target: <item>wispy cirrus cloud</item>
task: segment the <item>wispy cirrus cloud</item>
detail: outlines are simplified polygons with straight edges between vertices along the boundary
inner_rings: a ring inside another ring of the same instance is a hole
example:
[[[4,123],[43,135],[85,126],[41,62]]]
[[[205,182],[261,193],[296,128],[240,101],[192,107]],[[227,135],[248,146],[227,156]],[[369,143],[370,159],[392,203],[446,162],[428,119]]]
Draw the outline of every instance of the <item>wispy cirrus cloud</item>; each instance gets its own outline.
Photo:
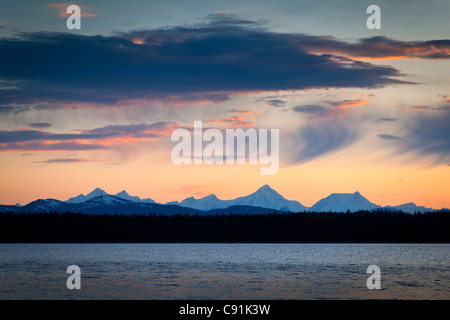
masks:
[[[362,106],[372,102],[365,99],[346,99],[348,100],[323,101],[317,104],[309,104],[292,107],[293,112],[299,113],[306,117],[307,121],[302,121],[295,127],[289,129],[284,139],[282,146],[282,151],[284,155],[285,164],[289,165],[308,162],[325,155],[343,150],[357,142],[367,134],[367,125],[368,119],[362,118],[360,114],[350,112],[352,108]],[[358,97],[366,97],[366,95],[362,96],[358,94]]]
[[[394,135],[378,135],[379,138],[391,141],[391,146],[396,154],[412,154],[415,159],[420,158],[428,159],[433,164],[444,164],[450,162],[450,126],[447,124],[450,123],[450,106],[438,106],[434,107],[424,106],[416,106],[402,110],[410,112],[403,120],[398,129],[398,134]]]
[[[304,163],[330,153],[345,149],[357,141],[362,136],[360,126],[351,126],[352,119],[340,118],[336,119],[328,118],[319,118],[303,124],[290,130],[292,131],[287,135],[283,141],[282,148],[285,164],[293,164]]]

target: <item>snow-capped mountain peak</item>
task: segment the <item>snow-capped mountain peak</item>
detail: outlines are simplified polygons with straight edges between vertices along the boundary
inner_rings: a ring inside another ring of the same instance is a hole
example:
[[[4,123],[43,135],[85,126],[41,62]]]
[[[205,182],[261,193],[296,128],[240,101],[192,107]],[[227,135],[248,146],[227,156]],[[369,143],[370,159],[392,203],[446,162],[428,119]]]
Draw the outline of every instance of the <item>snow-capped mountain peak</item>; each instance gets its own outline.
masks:
[[[194,197],[190,197],[185,199],[181,201],[179,205],[186,207],[202,210],[207,210],[214,209],[223,208],[227,207],[226,202],[226,201],[218,199],[216,195],[215,194],[211,194],[209,195],[199,199],[195,199]]]
[[[81,203],[86,201],[92,198],[103,195],[107,195],[107,193],[103,190],[99,188],[95,188],[95,189],[85,196],[84,194],[81,194],[75,197],[70,198],[65,202],[72,203]]]
[[[320,200],[316,204],[311,207],[310,211],[317,212],[322,212],[326,211],[335,212],[344,212],[348,211],[353,212],[360,210],[370,210],[381,207],[373,203],[372,203],[360,194],[358,190],[354,193],[334,193],[325,198]]]
[[[132,202],[132,201],[125,199],[112,195],[107,194],[105,195],[101,195],[94,197],[90,199],[83,204],[87,205],[91,205],[96,204],[94,205],[102,204],[106,205],[119,204],[124,204]]]
[[[56,199],[38,199],[31,202],[22,208],[24,209],[24,212],[51,212],[53,211],[64,202],[61,201]]]
[[[299,212],[303,211],[318,212],[353,212],[361,210],[368,211],[386,210],[391,211],[401,211],[409,213],[435,211],[437,210],[420,206],[412,202],[394,206],[386,206],[382,207],[373,203],[368,200],[358,191],[351,193],[332,193],[327,197],[320,200],[313,206],[309,208],[296,201],[288,200],[266,183],[254,192],[248,195],[229,200],[222,200],[214,194],[211,194],[198,199],[191,197],[187,198],[180,202],[174,201],[165,204],[190,208],[205,211],[216,209],[223,209],[231,207],[256,207],[284,211]],[[53,199],[38,199],[24,206],[1,206],[0,211],[10,210],[14,211],[18,210],[34,212],[40,211],[67,210],[72,210],[78,205],[118,205],[122,206],[133,205],[145,207],[148,204],[158,204],[150,198],[142,199],[137,196],[131,196],[128,192],[124,190],[114,195],[109,194],[100,188],[96,188],[86,195],[81,194],[64,202]]]
[[[257,190],[258,191],[264,192],[268,192],[272,191],[276,192],[275,190],[271,188],[268,184],[266,184],[264,185]]]
[[[85,196],[85,195],[81,194],[75,197],[71,198],[66,201],[68,203],[82,203],[99,196],[115,196],[115,197],[131,201],[136,202],[155,203],[155,201],[149,198],[143,199],[141,199],[137,196],[132,196],[130,195],[124,190],[114,195],[109,194],[103,190],[99,188],[95,188],[95,189]]]
[[[122,190],[122,191],[116,194],[115,196],[119,198],[131,201],[137,202],[141,202],[141,199],[137,196],[131,196],[124,190]]]
[[[404,204],[395,206],[392,207],[404,212],[412,214],[418,212],[428,212],[433,211],[435,210],[431,208],[427,208],[423,206],[418,206],[414,203],[412,202]]]
[[[105,191],[99,188],[95,188],[93,191],[86,195],[86,197],[91,198],[104,195],[108,195]]]
[[[242,197],[237,198],[233,201],[238,202],[240,202],[239,205],[252,205],[251,203],[274,201],[275,200],[279,201],[284,199],[284,197],[282,196],[268,185],[263,185],[265,186],[260,187],[257,191],[249,195]]]
[[[116,196],[125,196],[125,197],[130,195],[124,190],[122,190],[122,191],[116,194]]]
[[[232,205],[243,205],[254,206],[272,209],[281,210],[291,211],[295,212],[308,210],[308,208],[304,206],[299,202],[285,199],[283,196],[266,184],[258,189],[257,191],[247,196],[241,197],[235,199],[230,201]]]

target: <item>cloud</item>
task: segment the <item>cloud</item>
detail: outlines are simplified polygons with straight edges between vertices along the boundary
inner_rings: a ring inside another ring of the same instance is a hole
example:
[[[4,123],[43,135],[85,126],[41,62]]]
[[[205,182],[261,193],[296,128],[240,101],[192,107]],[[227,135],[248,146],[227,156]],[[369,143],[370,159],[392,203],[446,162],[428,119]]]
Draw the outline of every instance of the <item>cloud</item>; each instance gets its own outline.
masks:
[[[13,131],[0,131],[0,144],[9,143],[20,143],[34,141],[45,141],[54,140],[56,141],[73,140],[81,138],[79,134],[62,134],[54,133],[32,130],[17,130]],[[98,136],[88,135],[84,135],[84,139],[91,139]]]
[[[81,136],[92,136],[101,138],[120,137],[147,138],[158,138],[158,137],[170,135],[173,130],[177,127],[175,124],[166,122],[155,122],[157,123],[149,124],[125,125],[111,125],[90,130],[81,130]]]
[[[54,142],[50,140],[49,141],[45,141],[14,143],[0,143],[0,151],[57,151],[74,151],[99,150],[106,149],[105,146],[93,143],[89,143],[71,142],[73,141],[65,142]]]
[[[40,161],[33,161],[33,163],[42,163],[46,164],[63,163],[75,163],[86,162],[90,161],[90,160],[79,158],[63,158],[61,159],[51,159]]]
[[[285,161],[289,164],[304,163],[312,160],[320,156],[327,154],[346,148],[355,142],[360,138],[360,134],[358,126],[354,126],[350,125],[351,119],[340,118],[340,119],[321,118],[316,120],[309,121],[301,125],[285,136],[282,146],[282,154],[285,155]]]
[[[433,109],[431,108],[433,107],[425,106],[406,106],[408,107],[404,107],[400,110],[404,111],[423,110]]]
[[[248,115],[253,114],[260,114],[262,113],[258,110],[254,110],[238,109],[229,109],[228,111],[233,113],[246,114]]]
[[[278,99],[272,99],[265,101],[265,103],[271,106],[277,107],[281,107],[285,105],[286,102],[284,100]]]
[[[235,115],[222,118],[216,119],[205,120],[204,123],[226,124],[228,128],[229,127],[250,127],[256,125],[252,122],[248,120],[253,119],[255,114],[261,114],[261,112],[257,110],[229,110],[233,112],[239,113],[239,115]]]
[[[450,106],[439,106],[435,107],[427,106],[408,106],[403,108],[402,107],[401,111],[446,111],[450,110]]]
[[[139,140],[150,140],[159,138],[170,135],[176,125],[172,123],[164,122],[158,122],[151,124],[123,125],[112,125],[89,130],[79,130],[75,133],[60,133],[32,130],[22,130],[0,131],[0,151],[22,151],[26,150],[30,151],[59,150],[97,150],[109,148]]]
[[[441,107],[419,106],[415,106],[406,108],[407,114],[396,122],[397,134],[393,135],[389,134],[378,134],[377,136],[387,142],[392,148],[396,154],[407,154],[411,155],[416,159],[422,159],[427,161],[433,165],[447,164],[450,160],[450,125],[450,107],[445,106]]]
[[[365,59],[382,60],[410,58],[425,59],[446,59],[450,58],[450,40],[412,41],[400,41],[381,36],[361,39],[356,42],[351,43],[342,41],[333,37],[324,37],[304,36],[302,41],[297,44],[311,53],[320,54],[331,54],[347,56],[356,59]]]
[[[246,121],[248,117],[242,116],[230,116],[226,117],[217,119],[213,119],[202,121],[205,123],[227,124],[231,126],[244,127],[249,127],[254,126],[254,122]]]
[[[442,164],[450,162],[450,125],[450,109],[445,109],[440,112],[419,112],[413,115],[406,123],[404,129],[405,133],[402,138],[402,143],[396,147],[399,153],[407,153],[412,152],[417,156],[429,158],[431,157],[434,164]]]
[[[348,107],[357,107],[371,102],[367,100],[359,99],[357,100],[330,101],[323,102],[323,105],[306,105],[296,106],[292,108],[293,111],[305,114],[309,116],[309,118],[326,117],[334,117],[341,116],[348,113]]]
[[[0,79],[18,82],[15,87],[0,91],[0,100],[3,105],[40,103],[50,105],[79,102],[87,102],[103,104],[113,104],[131,99],[186,95],[209,95],[216,94],[218,99],[225,99],[229,93],[283,90],[299,90],[313,88],[344,87],[373,88],[410,83],[396,78],[404,75],[393,67],[376,65],[330,54],[312,54],[303,45],[304,39],[314,39],[314,43],[329,42],[327,38],[297,34],[276,33],[266,30],[261,22],[243,20],[231,15],[221,14],[208,17],[202,24],[120,33],[109,36],[90,36],[59,32],[44,32],[20,33],[14,38],[0,38],[0,60],[5,62],[0,71]]]
[[[31,110],[31,107],[26,105],[18,105],[13,104],[9,105],[0,105],[0,114],[3,115],[16,114],[24,112]],[[1,91],[0,93],[0,98],[1,96]]]
[[[293,111],[301,113],[312,116],[318,116],[320,117],[328,115],[333,112],[330,108],[324,106],[318,105],[302,105],[300,106],[296,106],[292,108]]]
[[[393,122],[398,120],[399,119],[391,118],[381,118],[377,120],[379,121],[377,122]]]
[[[342,150],[357,142],[367,131],[365,121],[360,115],[351,113],[349,108],[358,107],[372,102],[364,99],[357,99],[353,100],[324,101],[320,104],[311,104],[292,107],[292,111],[306,115],[307,121],[303,121],[298,127],[287,131],[283,140],[284,141],[282,150],[287,164],[305,163],[321,156]]]
[[[334,101],[328,101],[327,103],[331,105],[335,108],[339,109],[344,110],[350,107],[357,107],[371,102],[368,100],[363,99],[359,99],[358,100],[354,100]]]
[[[67,13],[67,8],[72,4],[70,3],[53,3],[47,5],[48,7],[56,9],[59,17],[65,18],[71,15],[72,14]],[[83,6],[79,6],[81,11],[81,17],[86,18],[91,18],[96,16],[96,14],[88,13],[88,9],[87,8]]]
[[[389,140],[401,140],[401,138],[393,135],[383,134],[378,134],[377,136],[382,139]]]
[[[52,124],[48,123],[30,123],[29,126],[33,128],[48,128],[52,126]]]

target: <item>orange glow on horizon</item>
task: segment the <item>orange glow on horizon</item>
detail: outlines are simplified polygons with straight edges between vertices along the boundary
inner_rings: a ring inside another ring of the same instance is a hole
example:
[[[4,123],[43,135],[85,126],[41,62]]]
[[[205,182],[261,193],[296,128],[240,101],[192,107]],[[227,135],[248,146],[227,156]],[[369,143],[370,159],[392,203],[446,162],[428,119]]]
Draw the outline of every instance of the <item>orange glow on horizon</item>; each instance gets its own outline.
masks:
[[[360,60],[371,60],[380,61],[384,60],[403,59],[407,59],[412,58],[414,57],[403,55],[392,55],[390,56],[380,56],[376,57],[364,56],[352,56],[353,59]]]
[[[381,205],[398,205],[410,202],[434,208],[450,207],[448,185],[450,178],[449,166],[428,167],[396,165],[358,157],[331,156],[302,164],[286,167],[281,166],[279,172],[272,176],[260,176],[260,165],[174,165],[170,160],[170,155],[157,160],[152,153],[130,162],[113,164],[115,160],[106,154],[98,154],[92,161],[38,164],[41,160],[75,157],[61,151],[41,152],[24,157],[17,153],[3,153],[3,183],[0,187],[0,204],[14,204],[18,202],[23,205],[39,198],[52,198],[64,200],[82,193],[86,194],[98,186],[111,194],[126,190],[129,194],[144,198],[148,197],[160,203],[184,199],[191,196],[198,198],[214,193],[221,200],[232,199],[252,193],[265,184],[269,185],[287,199],[297,201],[309,207],[332,193],[353,193],[358,191],[371,202]],[[78,151],[76,159],[92,159],[86,152]],[[43,185],[41,177],[47,177]]]

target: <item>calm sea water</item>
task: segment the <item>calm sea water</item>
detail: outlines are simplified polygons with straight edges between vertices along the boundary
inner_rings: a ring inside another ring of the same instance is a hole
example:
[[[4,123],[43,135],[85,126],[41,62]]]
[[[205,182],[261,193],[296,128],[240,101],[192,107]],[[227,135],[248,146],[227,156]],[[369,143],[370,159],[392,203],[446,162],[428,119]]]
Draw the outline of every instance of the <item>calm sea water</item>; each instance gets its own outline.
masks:
[[[0,244],[0,299],[450,299],[450,245],[444,244]],[[369,276],[366,272],[368,265],[378,265],[381,270],[381,290],[369,290],[365,283]],[[69,290],[65,283],[70,275],[65,272],[69,265],[78,265],[81,270],[81,290]]]

